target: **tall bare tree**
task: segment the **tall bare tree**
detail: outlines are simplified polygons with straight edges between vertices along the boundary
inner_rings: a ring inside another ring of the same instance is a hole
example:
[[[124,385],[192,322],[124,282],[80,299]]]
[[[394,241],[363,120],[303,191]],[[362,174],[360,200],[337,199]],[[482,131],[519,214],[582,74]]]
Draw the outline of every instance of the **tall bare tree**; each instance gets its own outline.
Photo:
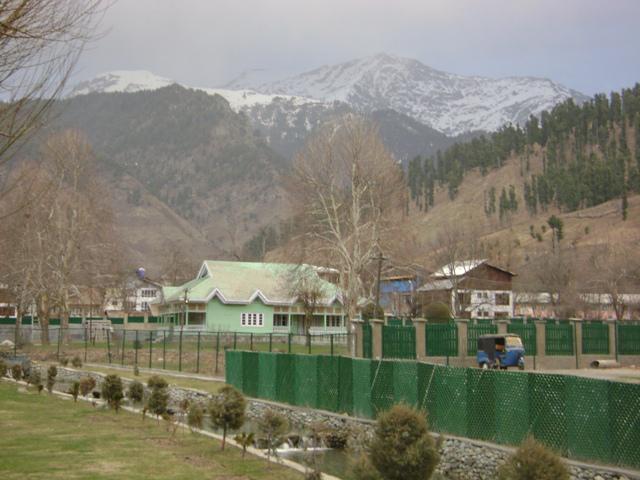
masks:
[[[31,133],[39,127],[52,103],[62,92],[83,48],[90,39],[95,37],[97,24],[105,7],[104,0],[0,0],[0,91],[3,97],[0,106],[0,163],[5,163],[11,158],[10,151],[25,141]]]
[[[315,270],[311,266],[304,264],[294,266],[286,277],[286,281],[289,295],[296,300],[300,304],[304,314],[304,321],[303,330],[305,334],[308,334],[312,325],[314,315],[318,308],[329,294],[325,290],[324,283]]]
[[[385,148],[374,125],[358,117],[346,117],[340,122],[321,129],[296,157],[292,173],[286,184],[286,190],[295,213],[303,220],[302,235],[306,245],[340,271],[340,280],[345,310],[350,319],[355,318],[358,299],[364,294],[363,276],[376,253],[380,250],[386,253],[398,246],[397,235],[401,229],[405,214],[406,190],[400,167]]]

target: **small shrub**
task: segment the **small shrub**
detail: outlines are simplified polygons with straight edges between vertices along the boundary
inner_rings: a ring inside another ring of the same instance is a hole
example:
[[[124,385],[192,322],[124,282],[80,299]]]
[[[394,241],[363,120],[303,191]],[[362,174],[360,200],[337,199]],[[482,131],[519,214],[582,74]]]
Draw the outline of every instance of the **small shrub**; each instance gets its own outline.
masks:
[[[42,385],[42,382],[40,373],[38,369],[34,367],[33,366],[30,370],[28,379],[27,380],[28,383],[34,385],[37,389],[37,387]]]
[[[252,432],[249,433],[243,432],[234,437],[234,439],[238,444],[242,446],[243,451],[242,454],[242,458],[244,458],[246,454],[246,451],[249,446],[253,445],[254,439],[255,434]]]
[[[57,375],[57,369],[55,365],[50,365],[47,371],[47,376],[46,387],[50,394],[51,393],[55,384],[56,379]]]
[[[138,365],[135,365],[133,370],[134,376],[139,376],[140,374],[140,373]]]
[[[161,416],[166,413],[168,404],[169,396],[166,387],[159,387],[156,383],[156,387],[152,388],[152,391],[147,403],[147,407],[150,412],[157,416]]]
[[[144,397],[144,387],[142,383],[138,381],[133,381],[129,386],[127,392],[127,396],[132,402],[137,403],[142,402]]]
[[[89,376],[80,379],[80,392],[83,396],[87,396],[95,387],[96,386],[96,382],[94,378]]]
[[[373,438],[369,448],[369,459],[375,468],[385,480],[426,480],[431,477],[439,461],[438,447],[434,439],[429,435],[425,415],[421,412],[404,404],[398,404],[378,416]]]
[[[238,429],[244,424],[246,405],[246,401],[244,397],[237,389],[230,385],[225,385],[211,401],[208,408],[210,415],[213,428],[223,429],[223,437],[221,449],[224,450],[226,441],[226,435],[228,430]]]
[[[269,409],[264,412],[258,420],[258,429],[260,432],[266,439],[268,453],[276,453],[276,448],[284,441],[284,437],[289,429],[289,423],[285,416],[273,410]]]
[[[529,437],[523,441],[519,447],[498,470],[498,480],[569,480],[570,476],[567,468],[558,455],[531,437]]]
[[[187,423],[192,431],[196,429],[202,429],[204,421],[204,410],[201,405],[197,403],[193,403],[188,409],[187,418]]]
[[[75,368],[81,368],[83,364],[82,361],[80,357],[76,355],[73,358],[71,361],[72,366]]]
[[[428,319],[430,323],[444,323],[448,322],[451,318],[451,312],[449,308],[445,303],[441,302],[434,302],[427,305],[424,310],[424,316]]]
[[[14,380],[21,380],[23,375],[23,373],[21,365],[17,364],[16,364],[11,367],[11,374]]]
[[[102,398],[108,403],[109,407],[114,409],[117,413],[120,407],[121,402],[124,397],[123,390],[123,386],[121,378],[117,375],[111,375],[107,376],[102,384]]]
[[[66,357],[61,357],[59,360],[59,364],[64,367],[67,367],[69,363],[69,359]]]
[[[149,378],[147,382],[147,386],[151,389],[160,388],[160,389],[169,387],[167,381],[163,378],[157,375],[154,375]]]
[[[80,382],[78,381],[74,381],[70,388],[68,393],[73,396],[74,402],[77,402],[77,400],[80,390]]]
[[[2,377],[6,376],[8,369],[6,364],[3,359],[0,358],[0,377]]]

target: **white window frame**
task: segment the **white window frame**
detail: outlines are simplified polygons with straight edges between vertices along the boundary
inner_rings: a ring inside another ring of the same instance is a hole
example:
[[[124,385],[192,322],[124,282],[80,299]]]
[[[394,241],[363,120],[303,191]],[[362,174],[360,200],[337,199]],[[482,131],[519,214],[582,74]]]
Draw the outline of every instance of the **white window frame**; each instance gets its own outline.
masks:
[[[255,312],[242,312],[240,315],[240,327],[260,327],[264,326],[264,314]]]

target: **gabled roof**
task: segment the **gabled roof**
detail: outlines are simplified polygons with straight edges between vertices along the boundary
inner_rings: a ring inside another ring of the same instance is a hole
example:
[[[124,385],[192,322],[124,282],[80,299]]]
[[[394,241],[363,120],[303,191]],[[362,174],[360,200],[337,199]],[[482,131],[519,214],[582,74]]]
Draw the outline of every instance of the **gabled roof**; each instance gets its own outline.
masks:
[[[449,279],[435,279],[429,281],[417,289],[417,291],[422,292],[432,291],[449,290],[453,288],[453,282]]]
[[[484,264],[490,267],[514,276],[517,275],[514,273],[489,263],[487,259],[469,259],[467,260],[457,261],[446,265],[435,271],[431,276],[434,278],[447,278],[464,276],[466,274]]]
[[[341,302],[338,288],[333,284],[322,279],[318,275],[319,267],[308,265],[207,260],[203,262],[196,278],[182,285],[163,288],[164,302],[183,301],[186,289],[189,301],[198,302],[207,302],[216,297],[224,304],[248,304],[258,299],[268,305],[291,305],[296,303],[297,299],[291,297],[291,282],[299,272],[308,275],[315,275],[324,293],[321,304],[330,305],[336,301]]]

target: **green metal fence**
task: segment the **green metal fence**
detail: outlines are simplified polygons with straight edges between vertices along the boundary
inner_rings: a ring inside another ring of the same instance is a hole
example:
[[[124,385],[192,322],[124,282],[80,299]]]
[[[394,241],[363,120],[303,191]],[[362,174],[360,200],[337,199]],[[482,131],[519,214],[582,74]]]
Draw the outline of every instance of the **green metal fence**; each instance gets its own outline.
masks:
[[[427,323],[425,327],[426,343],[426,352],[427,356],[457,356],[458,352],[458,334],[457,325],[452,322],[447,323]]]
[[[588,322],[582,324],[582,354],[609,354],[609,327],[606,323],[600,322]]]
[[[409,361],[356,359],[336,356],[311,356],[234,351],[226,351],[226,380],[248,395],[298,405],[371,418],[399,401],[424,409],[434,431],[500,443],[514,445],[531,435],[570,458],[640,468],[640,385],[561,375],[498,371],[451,367]]]
[[[468,324],[468,328],[467,349],[469,355],[476,355],[477,351],[477,342],[478,338],[482,335],[491,334],[497,334],[497,326],[493,324],[489,323],[479,323],[472,323]]]
[[[546,355],[574,355],[574,326],[569,322],[562,322],[558,323],[550,322],[545,323],[546,347]]]
[[[515,323],[510,323],[507,327],[508,333],[518,334],[522,340],[525,350],[527,356],[537,355],[537,337],[535,325],[534,323],[528,323],[519,322]]]
[[[617,323],[617,341],[619,353],[623,355],[640,355],[640,324],[631,324]]]
[[[416,333],[415,327],[411,326],[404,326],[384,325],[382,328],[382,354],[383,358],[412,359],[416,359],[416,341],[415,337]]]

